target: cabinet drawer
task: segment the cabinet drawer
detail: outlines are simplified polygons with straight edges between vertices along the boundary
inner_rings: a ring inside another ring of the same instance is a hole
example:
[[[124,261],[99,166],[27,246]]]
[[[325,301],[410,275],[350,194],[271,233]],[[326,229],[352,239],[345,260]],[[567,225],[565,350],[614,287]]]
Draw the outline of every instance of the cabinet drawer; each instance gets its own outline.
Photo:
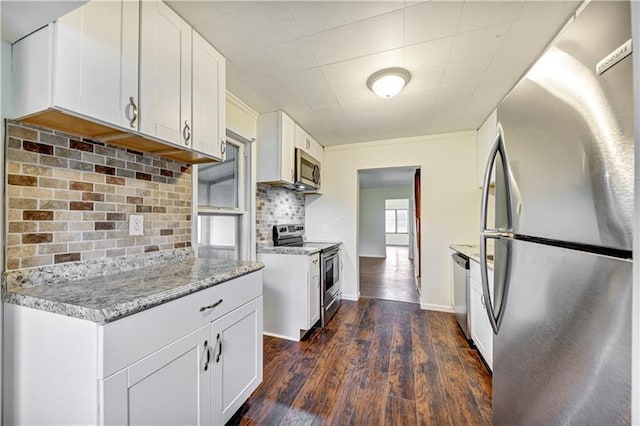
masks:
[[[129,365],[154,351],[163,347],[167,342],[171,342],[216,319],[262,294],[262,270],[228,281],[116,321],[99,328],[99,351],[103,353],[102,363],[99,367],[99,378],[104,378]],[[200,311],[201,308],[215,304],[220,301],[216,306]]]

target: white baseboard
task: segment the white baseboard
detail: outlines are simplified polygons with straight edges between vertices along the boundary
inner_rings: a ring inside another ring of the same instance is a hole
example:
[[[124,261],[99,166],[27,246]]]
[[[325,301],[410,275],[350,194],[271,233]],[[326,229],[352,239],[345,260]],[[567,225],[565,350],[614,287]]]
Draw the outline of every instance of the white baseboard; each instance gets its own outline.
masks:
[[[448,305],[437,305],[421,302],[420,306],[422,310],[426,310],[435,311],[441,312],[454,313],[454,308]]]
[[[359,299],[359,295],[354,295],[342,293],[341,298],[345,300],[354,301],[356,301],[356,303]]]
[[[300,341],[299,339],[297,340],[293,338],[286,336],[273,333],[265,332],[263,330],[263,335],[264,335],[277,338],[284,339],[286,340],[299,342]]]

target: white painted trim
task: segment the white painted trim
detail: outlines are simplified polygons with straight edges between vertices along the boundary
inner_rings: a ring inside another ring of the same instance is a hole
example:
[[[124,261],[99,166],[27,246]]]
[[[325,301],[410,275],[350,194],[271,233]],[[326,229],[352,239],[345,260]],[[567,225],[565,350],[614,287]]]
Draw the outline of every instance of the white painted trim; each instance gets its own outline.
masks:
[[[356,301],[356,302],[359,301],[359,295],[355,295],[347,294],[343,293],[341,297],[343,300]]]
[[[387,257],[386,256],[370,254],[366,254],[366,253],[364,254],[359,254],[359,257],[377,258],[383,259]]]
[[[237,97],[228,91],[226,93],[226,100],[240,109],[253,117],[257,120],[259,114],[248,105],[241,100]]]
[[[292,341],[300,341],[291,338],[287,336],[277,334],[273,333],[265,332],[263,330],[263,335],[266,336],[278,338],[287,340]]]
[[[392,139],[364,142],[360,142],[328,146],[325,146],[325,150],[333,151],[336,150],[341,150],[360,149],[368,147],[417,143],[424,143],[432,140],[436,141],[440,141],[448,139],[453,139],[471,137],[475,138],[476,134],[476,130],[469,130],[471,131],[450,132],[446,133],[434,134]]]
[[[453,307],[446,305],[437,305],[421,302],[419,307],[423,310],[436,311],[441,312],[454,313],[454,311]]]

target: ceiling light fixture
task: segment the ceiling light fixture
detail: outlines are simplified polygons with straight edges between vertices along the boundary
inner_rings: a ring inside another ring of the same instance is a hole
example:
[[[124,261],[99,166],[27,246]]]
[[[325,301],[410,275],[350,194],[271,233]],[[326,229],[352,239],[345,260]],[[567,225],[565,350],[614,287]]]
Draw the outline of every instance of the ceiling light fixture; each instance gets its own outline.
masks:
[[[388,68],[377,71],[368,78],[367,83],[368,88],[381,98],[390,98],[398,94],[410,80],[411,76],[408,70],[401,68]]]

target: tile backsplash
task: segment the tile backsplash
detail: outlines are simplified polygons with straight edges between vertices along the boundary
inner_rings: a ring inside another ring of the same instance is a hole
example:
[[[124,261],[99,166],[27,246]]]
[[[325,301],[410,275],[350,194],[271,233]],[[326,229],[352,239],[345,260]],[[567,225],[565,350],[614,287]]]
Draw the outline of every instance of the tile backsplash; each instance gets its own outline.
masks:
[[[304,199],[304,195],[294,190],[262,184],[258,184],[256,196],[256,240],[258,244],[263,244],[272,245],[272,226],[278,224],[304,224],[305,220]]]
[[[6,269],[10,270],[166,250],[191,246],[191,167],[185,164],[142,153],[124,149],[50,130],[9,121],[7,125],[6,180],[6,200],[7,238]],[[128,217],[132,214],[144,215],[144,236],[129,236]]]

